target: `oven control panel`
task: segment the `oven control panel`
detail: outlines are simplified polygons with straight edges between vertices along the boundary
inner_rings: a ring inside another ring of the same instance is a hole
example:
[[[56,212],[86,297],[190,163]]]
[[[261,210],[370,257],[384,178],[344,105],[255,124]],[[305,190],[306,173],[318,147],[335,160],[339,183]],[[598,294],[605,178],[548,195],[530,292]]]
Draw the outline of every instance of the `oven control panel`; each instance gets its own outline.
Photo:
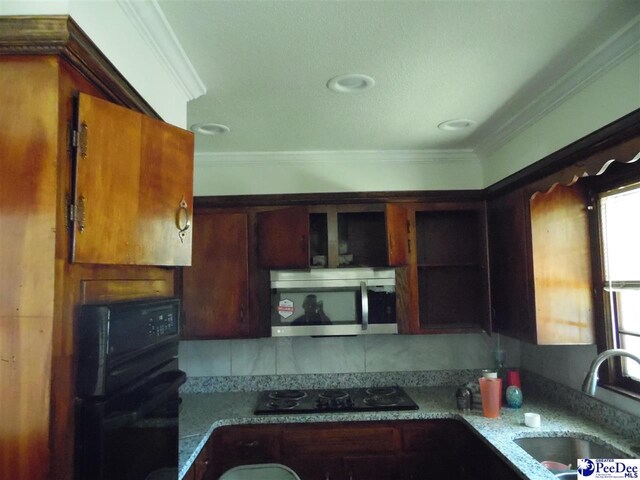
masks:
[[[166,312],[164,313],[159,313],[148,318],[148,332],[149,336],[154,336],[161,337],[170,334],[176,334],[178,330],[177,320],[175,316],[172,312]]]

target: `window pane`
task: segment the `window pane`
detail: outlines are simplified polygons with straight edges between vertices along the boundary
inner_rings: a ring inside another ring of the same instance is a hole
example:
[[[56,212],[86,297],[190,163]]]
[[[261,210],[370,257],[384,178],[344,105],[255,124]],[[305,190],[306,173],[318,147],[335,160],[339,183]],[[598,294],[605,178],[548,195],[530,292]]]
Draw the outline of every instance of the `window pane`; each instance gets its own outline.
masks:
[[[601,204],[605,261],[605,278],[611,281],[640,280],[640,234],[640,187],[635,189],[604,197]]]
[[[627,332],[640,334],[640,290],[625,290],[617,292],[618,306],[618,321],[619,329]],[[636,353],[640,354],[640,349]]]
[[[622,359],[623,375],[629,376],[636,380],[640,380],[640,365],[632,360],[621,356]],[[621,347],[637,355],[640,355],[640,338],[627,335],[620,335]]]

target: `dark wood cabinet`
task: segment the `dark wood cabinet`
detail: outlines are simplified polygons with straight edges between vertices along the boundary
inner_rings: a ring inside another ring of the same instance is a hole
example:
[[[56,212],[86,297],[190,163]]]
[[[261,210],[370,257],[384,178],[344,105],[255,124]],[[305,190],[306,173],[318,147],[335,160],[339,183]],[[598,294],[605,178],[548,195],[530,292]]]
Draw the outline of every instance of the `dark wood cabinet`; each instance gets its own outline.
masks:
[[[306,207],[291,207],[282,209],[260,212],[258,218],[259,264],[263,268],[309,268],[309,215]]]
[[[408,223],[406,210],[402,206],[393,204],[370,204],[366,205],[315,205],[307,207],[293,207],[260,212],[258,216],[259,264],[262,268],[358,267],[362,266],[373,267],[396,266],[406,265],[408,258]]]
[[[78,110],[75,137],[76,150],[74,170],[72,261],[80,263],[138,265],[189,265],[191,260],[191,233],[188,229],[192,210],[193,148],[193,134],[96,97],[80,93],[77,100]]]
[[[235,466],[262,463],[281,463],[291,468],[304,480],[416,480],[448,478],[453,480],[500,479],[509,480],[519,478],[502,459],[460,422],[452,420],[366,422],[233,426],[220,427],[213,432],[209,442],[212,460],[211,478],[217,478],[225,471]]]
[[[281,426],[264,425],[258,426],[248,425],[246,426],[226,426],[218,428],[213,432],[208,444],[212,452],[211,473],[211,478],[216,479],[229,469],[237,466],[266,463],[281,463]]]
[[[497,331],[536,344],[588,344],[594,341],[592,286],[590,259],[590,246],[587,215],[588,199],[582,185],[578,183],[572,186],[557,185],[547,192],[536,192],[534,187],[518,190],[489,201],[489,218],[491,235],[492,289],[495,327]]]
[[[258,336],[255,317],[249,312],[249,219],[246,213],[200,211],[194,214],[193,251],[193,266],[183,268],[183,313],[182,338],[188,339],[217,338],[238,338]]]
[[[401,326],[403,333],[424,333],[478,331],[491,332],[490,315],[489,284],[486,216],[484,202],[437,204],[414,204],[409,208],[411,229],[410,244],[414,246],[411,251],[411,263],[407,273],[408,290],[398,292],[408,297],[402,300],[408,307],[407,317]]]
[[[187,472],[182,478],[182,480],[214,480],[218,477],[214,476],[213,477],[214,469],[211,456],[211,442],[208,442],[203,448],[196,458],[194,462]]]

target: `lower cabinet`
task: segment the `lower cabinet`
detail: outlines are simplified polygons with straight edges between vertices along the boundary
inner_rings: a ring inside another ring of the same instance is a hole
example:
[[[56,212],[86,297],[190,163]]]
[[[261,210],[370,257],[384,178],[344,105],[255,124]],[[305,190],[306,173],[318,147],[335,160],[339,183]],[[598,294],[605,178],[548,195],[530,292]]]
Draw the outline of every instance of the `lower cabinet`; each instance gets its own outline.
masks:
[[[281,463],[291,468],[304,480],[439,480],[444,478],[454,480],[507,480],[520,478],[495,452],[463,424],[455,420],[429,420],[423,421],[362,422],[307,424],[250,425],[220,427],[214,431],[206,448],[210,455],[205,476],[184,477],[188,480],[216,480],[227,470],[236,466],[263,463]]]
[[[209,441],[199,454],[194,462],[182,480],[212,480],[218,478],[213,475],[211,460],[211,449],[212,445]]]

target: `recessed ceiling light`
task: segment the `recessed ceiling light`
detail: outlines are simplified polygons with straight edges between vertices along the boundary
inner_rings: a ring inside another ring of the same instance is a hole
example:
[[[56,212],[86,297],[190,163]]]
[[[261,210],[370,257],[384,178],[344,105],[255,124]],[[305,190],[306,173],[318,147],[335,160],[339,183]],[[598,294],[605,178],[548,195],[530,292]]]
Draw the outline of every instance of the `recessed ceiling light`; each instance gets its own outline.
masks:
[[[372,77],[362,74],[348,74],[342,75],[333,78],[328,81],[327,86],[330,90],[340,93],[350,93],[359,92],[371,88],[375,85],[375,81]]]
[[[230,132],[230,128],[226,125],[214,123],[199,123],[191,126],[191,130],[195,133],[205,135],[217,135],[224,134]]]
[[[473,120],[467,119],[453,119],[440,123],[438,126],[439,129],[447,131],[458,131],[462,130],[469,129],[475,126],[477,122]]]

